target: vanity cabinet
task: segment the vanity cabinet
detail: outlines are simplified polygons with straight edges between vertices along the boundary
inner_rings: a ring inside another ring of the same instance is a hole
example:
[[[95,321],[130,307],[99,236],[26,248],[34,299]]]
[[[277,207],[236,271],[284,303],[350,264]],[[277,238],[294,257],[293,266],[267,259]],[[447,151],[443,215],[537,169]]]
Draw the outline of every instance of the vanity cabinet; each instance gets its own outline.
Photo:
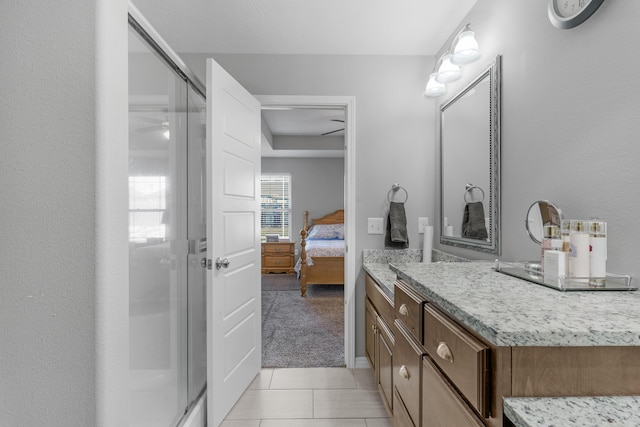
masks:
[[[391,394],[393,427],[489,426],[498,427],[509,425],[503,416],[503,399],[509,397],[640,396],[640,344],[634,344],[640,335],[640,327],[626,320],[636,318],[629,306],[639,301],[634,295],[595,293],[571,295],[573,305],[557,305],[558,295],[528,287],[508,276],[498,275],[483,264],[459,263],[456,265],[437,265],[407,264],[398,269],[393,292],[393,303],[382,304],[378,301],[383,293],[373,280],[367,276],[366,287],[368,303],[375,307],[372,311],[377,317],[369,314],[367,322],[374,325],[382,316],[395,340],[389,347],[393,378],[390,394],[388,384],[383,395],[386,401]],[[535,308],[552,304],[560,317],[571,320],[564,324],[526,322],[530,319],[542,320]],[[604,307],[611,316],[600,320],[586,317],[589,312]],[[500,303],[486,304],[486,296],[498,288],[500,293]],[[592,328],[585,332],[581,319],[591,319]],[[381,366],[377,355],[375,369],[378,380]],[[501,329],[502,321],[494,318],[514,321]],[[534,307],[529,307],[527,302],[537,297]],[[380,346],[375,346],[373,352],[381,355]]]
[[[366,294],[365,309],[365,350],[366,356],[374,372],[374,379],[385,404],[387,411],[391,414],[393,410],[393,362],[395,347],[395,336],[389,325],[393,320],[393,304],[371,277],[367,275],[365,279]]]

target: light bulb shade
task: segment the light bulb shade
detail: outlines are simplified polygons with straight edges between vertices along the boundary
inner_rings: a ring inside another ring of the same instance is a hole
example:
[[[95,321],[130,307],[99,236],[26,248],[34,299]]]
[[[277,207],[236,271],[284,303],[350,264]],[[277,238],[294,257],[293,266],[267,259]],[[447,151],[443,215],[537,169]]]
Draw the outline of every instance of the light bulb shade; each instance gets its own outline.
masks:
[[[451,62],[452,54],[446,54],[443,58],[442,63],[435,78],[436,81],[440,83],[446,83],[451,82],[457,80],[461,77],[461,72],[459,66]]]
[[[451,60],[453,64],[461,65],[470,63],[476,60],[480,57],[480,52],[478,44],[475,38],[474,32],[470,30],[466,30],[460,34],[453,54]]]
[[[430,76],[424,92],[424,97],[438,97],[443,95],[446,93],[446,89],[445,85],[436,81],[436,77],[437,73],[432,73]]]

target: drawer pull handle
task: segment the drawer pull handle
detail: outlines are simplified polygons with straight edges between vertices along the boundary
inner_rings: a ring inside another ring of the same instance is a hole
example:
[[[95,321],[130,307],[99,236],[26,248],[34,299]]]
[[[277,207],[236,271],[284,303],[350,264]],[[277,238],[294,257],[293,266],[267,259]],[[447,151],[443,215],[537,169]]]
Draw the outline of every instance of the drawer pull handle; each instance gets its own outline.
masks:
[[[399,313],[404,316],[408,316],[409,312],[408,308],[407,308],[406,304],[402,304],[399,308]]]
[[[400,376],[408,380],[410,376],[409,373],[409,372],[405,365],[402,365],[399,370],[399,372]]]
[[[440,342],[436,350],[436,352],[442,359],[450,361],[452,363],[454,362],[453,357],[451,350],[445,342]]]

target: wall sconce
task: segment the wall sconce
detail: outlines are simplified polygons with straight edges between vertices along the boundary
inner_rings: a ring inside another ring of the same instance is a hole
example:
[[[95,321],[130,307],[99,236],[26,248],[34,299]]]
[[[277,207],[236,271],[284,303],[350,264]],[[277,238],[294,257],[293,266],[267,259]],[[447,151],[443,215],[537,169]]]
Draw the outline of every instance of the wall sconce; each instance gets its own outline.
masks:
[[[459,65],[465,65],[475,61],[480,58],[480,50],[473,31],[470,28],[470,24],[468,24],[457,33],[446,52],[442,55],[436,63],[427,83],[424,93],[424,97],[438,97],[446,94],[446,88],[445,84],[459,79],[462,73]]]

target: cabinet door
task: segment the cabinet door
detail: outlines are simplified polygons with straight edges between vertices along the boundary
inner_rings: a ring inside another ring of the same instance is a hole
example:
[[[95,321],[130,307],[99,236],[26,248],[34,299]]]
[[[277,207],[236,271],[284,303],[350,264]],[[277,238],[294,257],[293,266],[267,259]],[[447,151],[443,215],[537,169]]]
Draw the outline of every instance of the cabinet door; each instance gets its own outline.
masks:
[[[392,422],[393,427],[416,427],[403,404],[401,399],[398,394],[397,389],[394,393],[394,402],[398,402],[397,403],[394,408]]]
[[[431,361],[428,356],[423,357],[422,400],[422,427],[480,427],[484,425],[479,418],[473,411],[462,399],[442,375]]]
[[[382,318],[378,316],[377,359],[377,372],[378,370],[377,381],[378,387],[386,404],[389,411],[393,412],[393,362],[394,340],[393,335]]]
[[[376,341],[376,318],[377,316],[373,307],[369,300],[366,298],[365,309],[365,354],[374,372],[376,371],[376,359],[375,355]]]

